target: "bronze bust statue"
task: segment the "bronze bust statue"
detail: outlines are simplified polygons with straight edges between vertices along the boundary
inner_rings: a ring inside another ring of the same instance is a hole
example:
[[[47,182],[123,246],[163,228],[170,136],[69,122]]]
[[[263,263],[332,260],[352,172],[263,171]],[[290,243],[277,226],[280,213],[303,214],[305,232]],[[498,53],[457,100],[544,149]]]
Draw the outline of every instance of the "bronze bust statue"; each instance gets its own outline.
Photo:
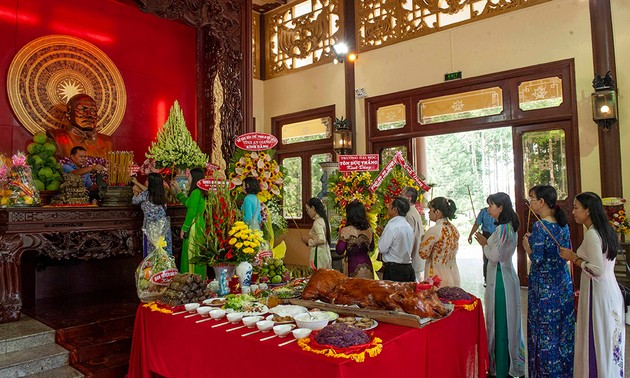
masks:
[[[62,129],[53,129],[47,131],[48,136],[53,140],[57,147],[57,153],[59,158],[70,156],[70,152],[74,146],[81,146],[85,148],[88,156],[94,157],[107,158],[107,152],[112,151],[112,145],[111,136],[96,132],[97,114],[97,107],[95,101],[88,94],[77,94],[70,99],[67,104],[67,113],[69,124]]]

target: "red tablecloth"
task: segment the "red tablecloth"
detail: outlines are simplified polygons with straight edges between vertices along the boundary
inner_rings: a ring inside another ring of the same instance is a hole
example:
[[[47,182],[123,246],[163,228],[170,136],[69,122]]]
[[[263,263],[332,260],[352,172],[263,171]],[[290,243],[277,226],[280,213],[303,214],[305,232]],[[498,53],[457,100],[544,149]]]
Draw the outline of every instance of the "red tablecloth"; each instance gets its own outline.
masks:
[[[259,333],[245,337],[241,335],[256,329],[245,328],[229,332],[225,330],[236,326],[230,324],[215,328],[210,327],[226,320],[196,323],[200,316],[189,317],[153,312],[141,306],[137,309],[128,378],[150,377],[155,373],[167,377],[221,377],[318,377],[383,377],[402,374],[407,377],[454,378],[485,377],[488,363],[487,342],[482,307],[479,302],[473,312],[458,308],[446,318],[432,323],[420,329],[416,329],[381,323],[374,330],[375,335],[383,340],[383,350],[377,357],[368,357],[361,363],[346,359],[327,357],[302,350],[295,342],[281,347],[277,345],[291,338],[275,338],[265,341],[259,340],[273,333]]]

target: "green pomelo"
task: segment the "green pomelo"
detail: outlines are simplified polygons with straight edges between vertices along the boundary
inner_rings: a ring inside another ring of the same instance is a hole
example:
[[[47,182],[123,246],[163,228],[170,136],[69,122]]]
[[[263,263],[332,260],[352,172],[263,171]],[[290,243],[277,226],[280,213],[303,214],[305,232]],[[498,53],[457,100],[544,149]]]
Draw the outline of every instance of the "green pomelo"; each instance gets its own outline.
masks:
[[[47,142],[49,140],[44,132],[39,132],[33,135],[33,141],[39,144],[43,144]]]
[[[49,167],[44,167],[39,170],[38,175],[39,178],[51,178],[53,174],[53,172],[51,168]]]
[[[34,154],[36,150],[36,146],[38,146],[38,144],[34,142],[32,143],[31,143],[27,146],[27,150],[29,154]]]
[[[32,165],[41,165],[45,162],[44,161],[39,155],[32,155]]]
[[[46,186],[46,190],[58,190],[60,186],[60,181],[52,181],[51,183]]]
[[[46,151],[50,154],[48,155],[52,155],[55,153],[56,149],[55,145],[49,142],[48,142],[43,145],[45,150]]]
[[[45,186],[43,182],[37,179],[33,179],[34,184],[38,191],[44,190],[45,188]]]

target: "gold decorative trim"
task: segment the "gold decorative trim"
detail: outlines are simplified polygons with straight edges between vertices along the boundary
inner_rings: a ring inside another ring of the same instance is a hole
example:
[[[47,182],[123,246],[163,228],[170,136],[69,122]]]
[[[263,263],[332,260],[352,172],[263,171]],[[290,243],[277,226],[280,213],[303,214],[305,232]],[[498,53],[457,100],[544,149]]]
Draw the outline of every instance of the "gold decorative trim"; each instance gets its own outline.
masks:
[[[68,122],[66,115],[66,102],[75,94],[86,93],[96,100],[98,111],[97,131],[111,136],[120,124],[125,113],[127,97],[123,79],[115,65],[104,52],[91,43],[75,37],[64,35],[50,35],[35,39],[23,47],[15,56],[9,68],[7,79],[7,91],[10,104],[18,119],[25,128],[33,134],[40,131],[65,127]]]

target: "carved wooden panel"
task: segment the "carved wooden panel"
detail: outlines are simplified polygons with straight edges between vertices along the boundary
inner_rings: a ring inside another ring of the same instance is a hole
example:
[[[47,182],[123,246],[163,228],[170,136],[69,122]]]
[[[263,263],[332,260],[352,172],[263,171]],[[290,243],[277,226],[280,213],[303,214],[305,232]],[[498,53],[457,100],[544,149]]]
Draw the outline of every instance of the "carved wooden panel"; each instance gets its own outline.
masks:
[[[299,68],[332,62],[334,56],[333,45],[338,41],[342,41],[342,11],[339,0],[309,0],[300,2],[295,2],[279,8],[265,14],[265,36],[263,40],[266,45],[266,78],[271,78],[294,71]]]
[[[220,110],[220,127],[223,142],[222,151],[224,159],[230,161],[235,149],[233,141],[239,135],[253,130],[252,105],[252,44],[251,0],[134,0],[143,11],[155,14],[164,18],[181,20],[198,29],[198,51],[197,62],[198,86],[197,90],[199,122],[199,143],[203,151],[212,156],[212,136],[215,118],[219,119],[213,108],[214,102],[212,89],[215,77],[219,75],[224,91],[224,105]]]
[[[14,208],[0,209],[0,323],[17,320],[22,306],[21,293],[21,258],[24,253],[37,253],[57,260],[80,259],[78,260],[101,259],[119,255],[132,255],[142,253],[142,228],[143,214],[139,207],[101,208],[34,208]],[[182,241],[179,237],[179,231],[185,217],[186,207],[176,206],[167,210],[171,223],[174,250],[181,250]]]
[[[432,0],[412,0],[406,1],[384,0],[355,0],[355,7],[357,15],[357,47],[360,52],[369,50],[422,36],[472,21],[489,17],[529,6],[540,4],[551,0],[448,0],[444,1]]]

